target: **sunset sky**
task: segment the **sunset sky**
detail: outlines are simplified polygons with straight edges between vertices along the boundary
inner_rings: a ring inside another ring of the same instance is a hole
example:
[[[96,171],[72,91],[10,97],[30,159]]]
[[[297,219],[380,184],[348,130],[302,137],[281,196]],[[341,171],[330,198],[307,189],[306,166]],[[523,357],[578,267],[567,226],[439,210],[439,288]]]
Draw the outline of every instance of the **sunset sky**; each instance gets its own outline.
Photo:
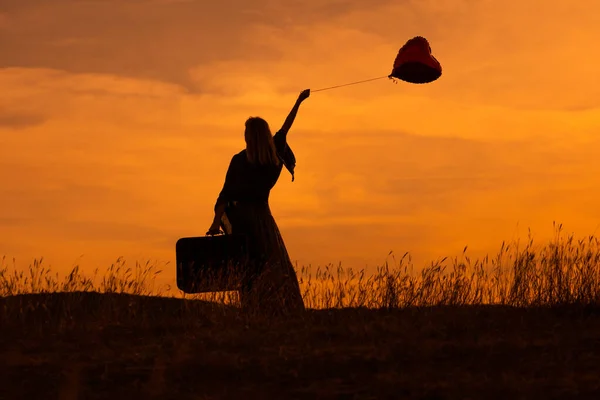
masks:
[[[64,271],[79,263],[85,270],[104,269],[122,255],[128,261],[172,262],[166,278],[174,278],[175,242],[180,237],[204,235],[211,223],[214,204],[231,157],[244,147],[243,126],[246,117],[260,115],[277,131],[300,92],[389,74],[398,49],[412,36],[425,36],[443,67],[443,77],[428,85],[395,84],[387,79],[312,94],[303,104],[287,140],[297,156],[296,181],[284,170],[269,200],[293,261],[300,265],[337,263],[354,268],[372,268],[386,260],[387,253],[411,253],[417,267],[442,257],[459,255],[467,244],[471,255],[496,254],[502,241],[526,237],[528,227],[540,241],[552,233],[552,221],[563,223],[566,231],[582,236],[598,233],[600,222],[600,59],[596,51],[600,28],[600,3],[596,1],[482,0],[345,1],[305,0],[76,0],[0,0],[0,252],[23,268],[42,255],[53,270]]]

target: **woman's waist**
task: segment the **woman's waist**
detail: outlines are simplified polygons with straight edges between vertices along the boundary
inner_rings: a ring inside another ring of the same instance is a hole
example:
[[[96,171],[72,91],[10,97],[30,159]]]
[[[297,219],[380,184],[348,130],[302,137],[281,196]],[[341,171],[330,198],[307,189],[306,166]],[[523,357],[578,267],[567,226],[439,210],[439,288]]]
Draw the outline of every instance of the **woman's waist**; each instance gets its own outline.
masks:
[[[228,202],[229,205],[238,206],[242,206],[246,205],[251,206],[268,206],[269,204],[268,199],[266,200],[257,200],[253,199],[251,200],[245,199],[241,199],[243,200],[232,200]]]
[[[247,204],[268,204],[270,191],[265,193],[238,193],[232,196],[228,200],[231,202],[235,202]]]
[[[268,196],[264,197],[250,197],[244,196],[246,197],[235,197],[230,199],[227,203],[230,206],[245,207],[243,206],[252,207],[269,207],[269,200]]]
[[[268,201],[248,200],[236,200],[230,201],[226,204],[225,212],[230,215],[266,215],[271,213],[270,207]]]

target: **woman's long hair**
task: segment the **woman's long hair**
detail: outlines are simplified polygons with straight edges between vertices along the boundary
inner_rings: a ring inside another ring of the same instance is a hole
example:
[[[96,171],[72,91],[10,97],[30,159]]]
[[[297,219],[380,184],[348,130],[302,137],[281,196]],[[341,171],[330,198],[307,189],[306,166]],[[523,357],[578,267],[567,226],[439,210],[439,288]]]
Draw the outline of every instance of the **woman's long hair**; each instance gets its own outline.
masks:
[[[245,124],[246,153],[249,162],[253,164],[268,165],[274,165],[278,166],[281,162],[278,156],[273,139],[273,137],[267,121],[259,117],[249,117]]]

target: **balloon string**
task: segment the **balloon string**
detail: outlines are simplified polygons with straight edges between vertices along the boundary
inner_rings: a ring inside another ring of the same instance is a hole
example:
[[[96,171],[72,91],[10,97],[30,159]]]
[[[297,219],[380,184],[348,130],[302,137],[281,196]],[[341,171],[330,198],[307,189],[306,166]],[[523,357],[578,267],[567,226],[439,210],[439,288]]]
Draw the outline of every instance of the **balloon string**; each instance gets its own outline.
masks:
[[[362,83],[381,79],[390,77],[388,75],[384,76],[383,76],[355,82],[339,85],[313,90],[311,88],[311,93],[337,88],[352,85],[358,84]]]

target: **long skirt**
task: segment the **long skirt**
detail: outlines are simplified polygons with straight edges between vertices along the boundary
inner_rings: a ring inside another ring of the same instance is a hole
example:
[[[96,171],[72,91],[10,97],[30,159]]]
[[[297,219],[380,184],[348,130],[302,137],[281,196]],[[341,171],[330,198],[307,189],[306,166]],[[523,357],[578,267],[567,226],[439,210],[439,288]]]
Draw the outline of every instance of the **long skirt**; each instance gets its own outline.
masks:
[[[305,309],[297,276],[278,227],[273,217],[268,203],[256,203],[228,202],[221,223],[223,229],[226,234],[245,234],[248,240],[248,261],[241,281],[240,299],[242,307],[247,310],[269,315],[286,315],[295,314]]]

